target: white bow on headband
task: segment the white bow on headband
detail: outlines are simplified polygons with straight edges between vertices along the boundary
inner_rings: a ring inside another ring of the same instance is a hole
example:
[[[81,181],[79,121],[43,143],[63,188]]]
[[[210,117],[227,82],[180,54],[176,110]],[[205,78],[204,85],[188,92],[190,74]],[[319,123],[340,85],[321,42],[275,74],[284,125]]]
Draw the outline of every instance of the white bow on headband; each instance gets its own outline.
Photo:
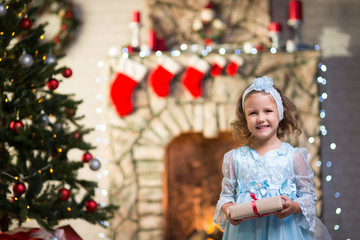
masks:
[[[252,91],[263,91],[267,94],[271,94],[275,100],[279,114],[279,120],[280,122],[283,118],[283,111],[284,113],[283,105],[281,97],[279,93],[273,86],[273,80],[266,76],[264,76],[260,78],[254,78],[253,82],[244,92],[242,98],[242,107],[244,111],[244,102],[246,95]]]

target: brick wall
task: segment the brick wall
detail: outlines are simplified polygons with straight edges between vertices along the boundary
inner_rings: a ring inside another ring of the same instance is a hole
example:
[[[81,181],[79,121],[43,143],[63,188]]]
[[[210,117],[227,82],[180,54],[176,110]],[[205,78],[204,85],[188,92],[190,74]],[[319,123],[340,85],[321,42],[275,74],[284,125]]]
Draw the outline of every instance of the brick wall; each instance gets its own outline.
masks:
[[[360,153],[360,128],[356,125],[360,115],[358,103],[360,102],[360,82],[357,78],[360,74],[360,42],[358,38],[360,34],[360,0],[303,0],[304,23],[301,28],[302,38],[305,43],[317,43],[322,47],[323,57],[322,62],[327,66],[328,70],[320,74],[327,79],[327,84],[321,87],[321,92],[328,92],[328,99],[321,105],[326,111],[326,117],[323,122],[328,132],[323,138],[322,151],[323,161],[323,176],[332,175],[330,183],[324,179],[324,221],[334,239],[355,239],[360,233],[360,219],[358,215],[360,208],[356,201],[360,196],[360,176],[359,172],[360,164],[358,157]],[[97,63],[105,58],[110,47],[123,45],[130,42],[131,31],[128,26],[132,10],[138,9],[145,13],[145,0],[135,0],[131,1],[123,0],[74,0],[75,6],[83,22],[77,38],[68,52],[68,56],[61,61],[73,69],[74,73],[73,77],[64,81],[58,91],[76,93],[76,98],[85,100],[79,110],[80,114],[87,114],[83,123],[90,127],[95,127],[104,121],[95,109],[104,105],[104,99],[97,100],[96,96],[101,93],[105,98],[107,89],[102,88],[104,79],[97,79],[101,74],[102,69],[97,67]],[[70,224],[86,239],[102,239],[97,233],[106,231],[99,227],[95,227],[82,221],[77,221]],[[272,1],[272,14],[273,20],[285,23],[287,18],[287,0]],[[98,147],[94,155],[102,158],[102,151],[106,147],[101,131],[96,131],[87,137]],[[92,177],[98,180],[102,188],[107,186],[106,178],[97,179],[97,172],[92,172],[84,169],[81,176]],[[288,38],[291,32],[286,27],[283,38]],[[331,150],[329,146],[334,141],[337,146],[335,150]],[[325,167],[327,161],[333,162],[331,167]],[[335,192],[340,192],[340,198],[334,198]],[[335,212],[338,207],[342,209],[339,215]],[[334,230],[334,225],[340,225],[338,231]],[[81,157],[81,153],[74,153],[75,157]],[[99,198],[107,198],[99,194]]]

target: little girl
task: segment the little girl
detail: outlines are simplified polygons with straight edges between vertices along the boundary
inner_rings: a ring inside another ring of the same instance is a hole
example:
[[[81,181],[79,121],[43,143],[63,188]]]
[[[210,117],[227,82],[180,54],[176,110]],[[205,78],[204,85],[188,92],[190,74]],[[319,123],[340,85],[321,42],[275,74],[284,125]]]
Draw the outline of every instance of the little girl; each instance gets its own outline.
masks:
[[[313,184],[313,173],[308,163],[309,154],[305,148],[294,148],[288,143],[280,141],[286,133],[301,133],[297,122],[298,116],[295,106],[285,97],[273,83],[272,79],[265,76],[261,78],[255,78],[250,86],[243,92],[238,101],[236,115],[237,119],[231,123],[234,137],[240,141],[244,146],[231,150],[224,155],[222,189],[215,213],[214,220],[224,231],[223,239],[234,240],[240,239],[249,240],[257,239],[259,240],[270,239],[278,240],[317,239],[315,234],[316,224],[321,225],[323,232],[322,239],[331,239],[326,229],[315,216],[315,207],[316,197]],[[231,218],[229,207],[233,205],[252,201],[251,193],[254,193],[257,199],[267,198],[280,195],[283,202],[283,210],[279,210],[275,214],[246,220],[235,220]]]

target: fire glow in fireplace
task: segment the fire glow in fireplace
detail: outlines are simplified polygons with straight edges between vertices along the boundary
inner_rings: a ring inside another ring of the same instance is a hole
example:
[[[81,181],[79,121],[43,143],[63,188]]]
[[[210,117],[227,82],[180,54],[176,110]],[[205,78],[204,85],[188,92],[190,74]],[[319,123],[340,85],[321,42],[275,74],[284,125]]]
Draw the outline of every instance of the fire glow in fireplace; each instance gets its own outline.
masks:
[[[165,239],[171,240],[192,239],[217,239],[221,238],[222,234],[216,227],[212,220],[221,188],[222,172],[222,161],[224,153],[230,150],[235,145],[232,139],[231,133],[221,133],[217,139],[206,139],[199,133],[190,133],[182,134],[171,141],[167,148],[165,159],[164,192]]]

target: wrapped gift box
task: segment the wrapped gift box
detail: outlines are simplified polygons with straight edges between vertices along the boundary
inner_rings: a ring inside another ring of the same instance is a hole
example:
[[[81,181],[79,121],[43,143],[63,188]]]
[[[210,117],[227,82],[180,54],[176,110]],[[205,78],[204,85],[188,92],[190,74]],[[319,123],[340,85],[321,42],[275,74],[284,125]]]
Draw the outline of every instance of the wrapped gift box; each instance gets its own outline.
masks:
[[[70,225],[68,225],[58,228],[59,230],[63,229],[65,234],[66,240],[83,240],[74,230]]]
[[[276,197],[272,197],[259,200],[255,200],[251,202],[244,203],[235,205],[229,207],[230,211],[230,215],[232,219],[239,220],[245,220],[272,214],[276,211],[279,210],[283,209],[282,200],[280,196],[274,196]]]
[[[52,234],[45,230],[46,229],[35,228],[31,228],[19,227],[4,233],[0,233],[0,240],[4,239],[5,240],[21,240],[25,239],[34,240],[48,240],[52,239]],[[55,233],[56,237],[61,240],[82,240],[82,238],[72,229],[70,225],[66,225],[57,229]]]
[[[37,228],[33,228],[19,227],[10,231],[2,233],[0,233],[0,239],[13,240],[21,240],[25,239],[34,240],[47,240],[51,239],[52,235],[52,234],[47,231],[43,229]],[[67,240],[65,237],[64,230],[60,229],[57,229],[55,233],[56,237],[61,240]]]

